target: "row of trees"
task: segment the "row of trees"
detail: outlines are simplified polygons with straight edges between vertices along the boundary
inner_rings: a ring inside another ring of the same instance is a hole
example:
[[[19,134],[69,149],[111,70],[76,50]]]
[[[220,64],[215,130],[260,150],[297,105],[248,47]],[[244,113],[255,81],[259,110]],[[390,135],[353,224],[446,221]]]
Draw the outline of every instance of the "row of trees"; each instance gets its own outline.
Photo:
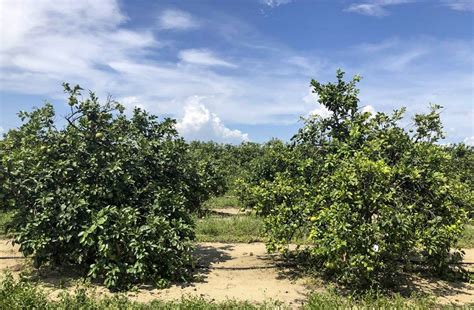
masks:
[[[466,146],[441,146],[437,143],[443,136],[438,106],[432,106],[429,113],[415,115],[412,129],[407,131],[398,124],[403,118],[404,108],[389,114],[360,112],[357,85],[359,77],[345,82],[343,72],[338,70],[336,83],[321,84],[315,81],[311,83],[320,103],[333,113],[328,117],[310,116],[289,143],[273,140],[263,144],[224,145],[211,142],[185,142],[176,132],[174,119],[161,120],[137,108],[129,118],[125,115],[123,106],[111,100],[102,105],[92,92],[87,99],[81,99],[81,88],[64,85],[69,97],[70,112],[65,118],[66,126],[58,129],[52,105],[19,114],[24,123],[19,129],[10,130],[0,142],[0,200],[4,206],[15,209],[15,217],[10,225],[22,252],[33,257],[37,266],[70,264],[81,266],[90,277],[99,278],[110,288],[125,288],[134,283],[150,281],[160,285],[169,280],[182,280],[189,276],[191,265],[191,242],[194,237],[192,216],[210,196],[231,192],[239,197],[245,207],[254,209],[264,218],[269,249],[285,252],[289,244],[298,239],[309,245],[299,250],[309,264],[340,282],[364,288],[389,284],[395,274],[407,269],[414,257],[422,258],[435,272],[445,272],[454,257],[451,252],[473,207],[474,150]]]

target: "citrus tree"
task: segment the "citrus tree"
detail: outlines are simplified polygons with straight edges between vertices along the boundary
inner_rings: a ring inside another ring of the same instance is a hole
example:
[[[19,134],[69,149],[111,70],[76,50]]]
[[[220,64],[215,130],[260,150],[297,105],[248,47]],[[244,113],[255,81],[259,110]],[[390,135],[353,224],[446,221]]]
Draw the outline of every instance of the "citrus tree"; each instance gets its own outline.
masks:
[[[188,145],[188,157],[190,165],[186,177],[188,186],[187,193],[191,206],[191,211],[195,213],[200,213],[202,204],[212,196],[216,196],[224,194],[228,189],[228,175],[225,163],[222,159],[222,146],[216,143],[212,142],[191,141]]]
[[[123,106],[111,100],[101,105],[93,92],[86,99],[82,99],[80,86],[72,87],[64,84],[65,90],[69,95],[70,112],[65,117],[65,126],[59,128],[52,105],[48,104],[31,112],[19,112],[23,125],[17,129],[10,130],[1,142],[1,156],[2,200],[16,210],[11,226],[23,254],[32,256],[37,267],[45,264],[56,265],[73,265],[82,267],[89,277],[100,279],[109,288],[125,288],[137,282],[150,281],[158,284],[188,276],[191,258],[189,242],[193,239],[193,224],[189,211],[195,204],[188,189],[197,186],[189,182],[200,182],[198,178],[187,178],[188,170],[194,165],[188,160],[186,143],[176,133],[174,120],[166,118],[162,121],[140,109],[135,109],[129,118],[125,115]]]
[[[454,177],[459,177],[463,182],[467,184],[471,192],[474,192],[474,147],[462,143],[455,145],[450,145],[446,147],[452,158],[452,167],[450,170]],[[474,206],[471,206],[470,213],[470,219],[474,218]]]
[[[357,76],[349,81],[344,81],[344,72],[338,70],[336,83],[322,84],[313,80],[311,84],[320,104],[326,107],[332,114],[327,117],[313,116],[305,120],[305,124],[292,139],[292,151],[286,154],[286,165],[270,178],[263,179],[250,187],[256,209],[265,215],[266,230],[269,238],[268,249],[285,252],[286,247],[298,237],[304,236],[308,246],[301,250],[309,258],[305,261],[339,282],[363,289],[391,284],[400,272],[408,270],[414,258],[424,261],[428,269],[440,273],[446,272],[450,261],[461,256],[451,252],[463,230],[467,212],[473,203],[472,191],[459,177],[452,173],[451,154],[435,143],[443,136],[439,112],[440,106],[432,105],[429,113],[414,115],[412,130],[406,130],[400,125],[405,109],[396,110],[391,114],[362,112],[359,106],[357,83],[361,78]]]

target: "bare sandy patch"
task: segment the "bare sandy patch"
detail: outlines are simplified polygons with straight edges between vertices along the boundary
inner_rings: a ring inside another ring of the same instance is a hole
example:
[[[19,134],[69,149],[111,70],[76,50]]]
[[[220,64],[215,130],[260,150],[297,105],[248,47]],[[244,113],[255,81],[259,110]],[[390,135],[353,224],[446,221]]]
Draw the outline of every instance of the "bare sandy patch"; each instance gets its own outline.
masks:
[[[279,263],[277,257],[267,254],[264,243],[243,244],[239,243],[200,243],[196,251],[199,266],[202,266],[199,275],[203,278],[202,282],[194,283],[185,287],[175,285],[167,289],[161,290],[153,290],[152,292],[161,298],[166,300],[179,298],[184,295],[199,296],[209,299],[220,301],[228,299],[247,300],[255,302],[263,302],[270,299],[277,300],[293,306],[300,305],[305,299],[309,291],[305,279],[292,280],[284,276],[281,269],[277,267]]]
[[[218,208],[212,209],[210,210],[211,214],[223,216],[242,215],[247,215],[251,213],[251,210],[243,210],[239,208],[236,208],[230,207],[228,208]]]
[[[15,274],[20,271],[24,262],[24,258],[19,251],[19,245],[13,246],[12,240],[0,239],[0,271],[10,271]]]
[[[130,299],[142,302],[150,301],[154,299],[169,300],[180,299],[184,296],[195,296],[216,301],[223,301],[227,299],[245,300],[253,302],[262,302],[270,300],[278,300],[294,308],[298,308],[306,299],[308,294],[315,290],[323,291],[325,287],[308,287],[309,279],[301,278],[294,279],[288,277],[288,271],[280,259],[279,255],[271,255],[266,253],[266,249],[264,243],[199,243],[195,253],[198,268],[197,275],[200,281],[187,284],[177,284],[165,289],[157,289],[150,287],[144,286],[135,291],[126,294]],[[420,291],[432,294],[437,297],[439,302],[446,304],[452,303],[463,304],[474,302],[474,285],[469,283],[451,282],[418,278],[413,278],[413,287]],[[13,245],[7,240],[0,240],[0,271],[9,270],[17,276],[24,261],[18,251],[18,247]],[[60,291],[54,283],[67,283],[60,274],[46,276],[44,286],[51,290],[52,296],[56,296]],[[474,262],[474,249],[465,249],[465,262]],[[110,294],[103,286],[95,286],[99,294]],[[71,291],[74,287],[68,287]]]

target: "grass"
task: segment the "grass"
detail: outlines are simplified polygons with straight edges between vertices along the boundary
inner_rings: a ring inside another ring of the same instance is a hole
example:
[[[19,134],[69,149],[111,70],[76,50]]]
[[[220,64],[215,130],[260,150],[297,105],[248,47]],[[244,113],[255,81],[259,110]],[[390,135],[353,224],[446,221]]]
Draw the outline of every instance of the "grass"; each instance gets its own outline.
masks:
[[[228,195],[229,196],[225,196],[213,197],[204,203],[204,209],[215,209],[234,208],[241,208],[242,206],[241,202],[240,202],[236,196],[232,196]]]
[[[458,244],[461,248],[474,248],[474,221],[471,221],[471,223],[467,225],[466,226],[464,233],[461,238]]]
[[[50,298],[47,293],[40,285],[28,281],[15,280],[9,273],[0,278],[0,309],[95,309],[99,310],[114,309],[146,310],[151,309],[258,309],[287,309],[288,307],[277,301],[270,301],[258,304],[243,301],[229,300],[221,302],[216,302],[197,297],[186,297],[176,301],[162,301],[157,299],[149,302],[140,303],[129,299],[121,293],[110,296],[98,296],[92,289],[78,288],[72,293],[64,291],[54,300]],[[370,294],[354,298],[342,296],[330,291],[328,292],[311,294],[306,302],[302,305],[302,309],[427,309],[454,309],[454,306],[444,306],[436,304],[434,298],[426,297],[419,297],[405,298],[399,295],[389,296]],[[458,309],[471,309],[474,304],[470,304]]]
[[[202,298],[194,297],[188,297],[175,301],[162,301],[157,299],[150,302],[142,303],[130,300],[125,296],[120,294],[116,294],[112,296],[100,297],[91,289],[81,288],[77,288],[73,294],[66,291],[61,292],[58,297],[52,300],[43,288],[37,284],[31,282],[14,280],[11,275],[7,274],[0,279],[0,309],[36,309],[40,310],[45,309],[93,309],[99,310],[114,309],[135,309],[139,310],[158,309],[267,309],[275,309],[280,307],[280,303],[276,302],[269,302],[261,304],[252,304],[249,302],[230,300],[222,302],[217,302],[207,301]]]
[[[198,242],[249,242],[264,241],[263,222],[261,218],[253,215],[246,216],[233,216],[223,217],[207,216],[196,221],[196,236]]]

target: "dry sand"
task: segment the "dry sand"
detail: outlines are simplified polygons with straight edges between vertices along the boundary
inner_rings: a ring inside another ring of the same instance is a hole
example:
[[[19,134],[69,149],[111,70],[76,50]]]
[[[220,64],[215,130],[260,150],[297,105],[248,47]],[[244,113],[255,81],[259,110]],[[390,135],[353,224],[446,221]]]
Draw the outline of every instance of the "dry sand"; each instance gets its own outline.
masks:
[[[243,215],[247,215],[251,213],[251,210],[244,210],[237,208],[217,208],[209,210],[210,211],[212,215],[224,216]]]
[[[267,254],[264,244],[260,243],[242,244],[200,243],[195,254],[198,259],[198,265],[208,267],[201,269],[202,283],[196,283],[188,287],[182,288],[176,286],[163,290],[154,290],[161,298],[168,299],[178,298],[184,293],[221,301],[227,299],[248,300],[258,302],[263,302],[269,299],[279,300],[289,304],[300,304],[308,293],[304,278],[292,281],[283,275],[284,270],[275,267],[278,263],[273,256]]]
[[[211,300],[222,301],[226,299],[248,300],[254,302],[262,302],[270,299],[279,300],[294,308],[300,306],[310,291],[315,289],[307,286],[308,280],[300,278],[295,280],[289,278],[285,269],[276,267],[281,263],[276,256],[266,254],[264,243],[199,243],[195,253],[200,267],[198,274],[202,280],[188,285],[174,285],[166,289],[141,288],[136,292],[127,294],[131,299],[141,301],[149,301],[156,298],[166,300],[179,299],[183,296],[199,296]],[[424,279],[415,279],[413,287],[436,295],[439,301],[445,303],[455,302],[460,304],[474,302],[474,285],[465,283],[451,283],[443,281],[431,281]],[[0,239],[0,270],[10,270],[17,275],[25,259],[22,259],[17,247],[13,247],[9,241]],[[466,249],[465,261],[474,262],[474,249]],[[105,289],[99,287],[97,291],[105,293]],[[324,290],[320,287],[316,289]]]

